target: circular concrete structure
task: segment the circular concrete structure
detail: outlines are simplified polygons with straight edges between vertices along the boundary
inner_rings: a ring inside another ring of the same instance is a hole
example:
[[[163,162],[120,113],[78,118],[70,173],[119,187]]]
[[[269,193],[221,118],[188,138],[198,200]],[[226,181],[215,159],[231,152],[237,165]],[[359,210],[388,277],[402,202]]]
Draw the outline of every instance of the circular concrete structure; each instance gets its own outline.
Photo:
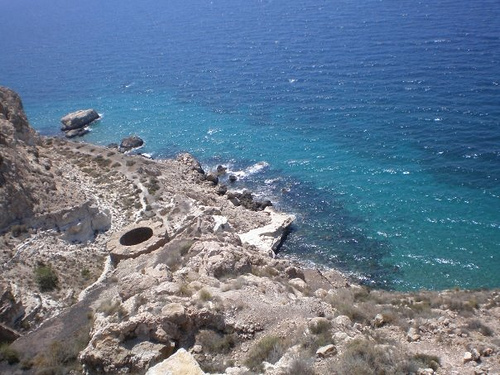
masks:
[[[148,240],[153,236],[153,232],[152,228],[148,227],[139,227],[129,231],[122,235],[119,241],[121,245],[126,246],[133,246],[139,244]]]
[[[149,253],[165,245],[169,240],[166,226],[163,225],[163,222],[153,221],[146,221],[139,224],[133,224],[114,234],[107,243],[107,247],[112,261],[115,265],[122,260],[126,259],[135,258],[141,255]]]

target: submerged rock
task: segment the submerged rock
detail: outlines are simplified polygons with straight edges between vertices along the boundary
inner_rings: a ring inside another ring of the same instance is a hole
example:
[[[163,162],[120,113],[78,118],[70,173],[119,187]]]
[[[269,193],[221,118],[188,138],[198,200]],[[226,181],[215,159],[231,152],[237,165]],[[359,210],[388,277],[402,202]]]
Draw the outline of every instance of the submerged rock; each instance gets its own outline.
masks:
[[[82,128],[96,120],[100,117],[98,113],[93,109],[88,109],[86,110],[79,110],[68,114],[61,118],[62,125],[61,130],[68,131],[74,129]]]

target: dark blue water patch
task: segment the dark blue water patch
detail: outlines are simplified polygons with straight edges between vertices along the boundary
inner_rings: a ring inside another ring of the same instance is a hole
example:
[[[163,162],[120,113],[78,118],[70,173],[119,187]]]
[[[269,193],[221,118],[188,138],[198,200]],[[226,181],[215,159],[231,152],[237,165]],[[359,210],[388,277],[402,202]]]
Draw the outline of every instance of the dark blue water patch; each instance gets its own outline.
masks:
[[[260,173],[248,176],[233,183],[228,183],[226,177],[220,181],[227,184],[231,189],[243,190],[248,189],[255,192],[260,199],[270,199],[277,208],[287,212],[296,213],[297,217],[286,240],[280,250],[280,256],[297,256],[304,261],[311,261],[317,264],[336,268],[348,273],[363,284],[384,288],[393,289],[402,277],[397,267],[393,265],[388,266],[383,262],[394,250],[388,241],[370,238],[365,234],[362,228],[367,222],[367,218],[355,214],[344,207],[341,197],[330,191],[321,191],[310,184],[295,177],[286,176],[283,172],[272,168],[265,168]],[[237,170],[249,165],[248,161],[240,160],[231,166]],[[221,160],[211,160],[210,165],[216,165]]]

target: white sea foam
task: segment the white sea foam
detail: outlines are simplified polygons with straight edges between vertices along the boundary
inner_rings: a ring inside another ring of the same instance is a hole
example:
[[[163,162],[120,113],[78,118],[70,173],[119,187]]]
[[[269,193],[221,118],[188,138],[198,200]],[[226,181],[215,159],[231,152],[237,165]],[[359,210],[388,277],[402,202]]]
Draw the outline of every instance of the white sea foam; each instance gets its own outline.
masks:
[[[227,172],[236,176],[241,179],[243,179],[250,176],[260,172],[269,166],[269,163],[265,162],[266,161],[262,161],[254,164],[243,170],[237,171],[231,171],[229,167],[228,168]]]

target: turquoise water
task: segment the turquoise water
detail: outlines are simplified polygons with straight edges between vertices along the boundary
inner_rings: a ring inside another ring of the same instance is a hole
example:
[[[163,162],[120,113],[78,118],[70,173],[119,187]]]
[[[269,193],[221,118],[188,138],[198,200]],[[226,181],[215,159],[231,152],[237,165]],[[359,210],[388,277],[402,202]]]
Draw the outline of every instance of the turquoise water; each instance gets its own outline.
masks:
[[[0,25],[0,83],[20,92],[31,123],[43,134],[59,134],[59,119],[70,110],[93,107],[104,116],[83,140],[104,145],[136,133],[146,141],[145,151],[160,159],[187,150],[201,160],[207,170],[223,163],[242,176],[235,187],[247,187],[274,201],[279,208],[297,214],[297,221],[281,253],[340,268],[370,285],[394,289],[500,287],[500,39],[500,9],[496,1],[443,1],[428,3],[385,1],[225,1],[105,1],[0,1],[6,19]]]

